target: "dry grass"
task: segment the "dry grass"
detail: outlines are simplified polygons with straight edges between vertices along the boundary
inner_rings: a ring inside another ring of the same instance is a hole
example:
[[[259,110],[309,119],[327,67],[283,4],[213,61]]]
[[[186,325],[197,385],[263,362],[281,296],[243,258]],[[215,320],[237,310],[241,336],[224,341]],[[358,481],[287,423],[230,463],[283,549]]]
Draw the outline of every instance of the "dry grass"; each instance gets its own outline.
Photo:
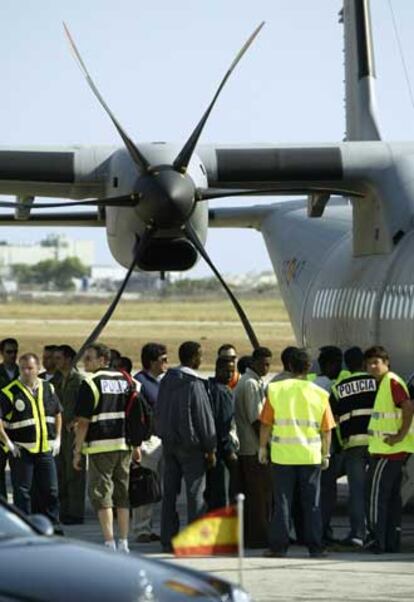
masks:
[[[176,351],[179,344],[185,340],[200,340],[204,350],[204,370],[212,370],[216,351],[220,344],[231,341],[242,355],[251,351],[243,329],[238,320],[233,308],[227,300],[195,300],[187,301],[168,299],[169,300],[133,302],[123,301],[100,339],[111,347],[115,347],[133,360],[135,367],[139,368],[139,352],[142,345],[150,340],[163,342],[168,346],[171,365],[177,361]],[[105,311],[107,303],[87,304],[58,304],[14,303],[0,305],[0,325],[2,337],[13,336],[19,340],[21,350],[40,352],[45,343],[66,343],[78,347]],[[280,299],[260,298],[243,301],[243,306],[253,324],[261,344],[270,347],[275,355],[274,369],[278,369],[280,351],[294,340],[286,312]]]

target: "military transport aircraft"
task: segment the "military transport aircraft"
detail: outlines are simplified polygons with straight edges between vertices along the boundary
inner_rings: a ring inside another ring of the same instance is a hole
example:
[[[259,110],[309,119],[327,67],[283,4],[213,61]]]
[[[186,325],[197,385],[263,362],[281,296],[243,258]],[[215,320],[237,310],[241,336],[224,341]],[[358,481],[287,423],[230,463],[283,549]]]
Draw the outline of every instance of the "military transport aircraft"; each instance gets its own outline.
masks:
[[[406,374],[412,370],[411,357],[414,317],[414,268],[410,261],[413,246],[414,181],[412,175],[414,143],[387,143],[382,141],[376,113],[375,78],[368,0],[345,0],[341,14],[345,31],[346,141],[341,143],[290,145],[264,144],[250,145],[200,144],[203,129],[229,76],[263,27],[259,25],[238,53],[208,107],[183,147],[167,143],[142,143],[131,140],[99,92],[66,25],[64,29],[77,62],[92,91],[123,140],[123,148],[112,149],[97,146],[25,150],[0,150],[0,194],[17,196],[16,202],[0,201],[0,207],[14,208],[14,215],[0,217],[4,224],[99,225],[106,228],[108,243],[114,258],[129,271],[113,303],[87,342],[98,336],[113,311],[133,269],[161,271],[190,269],[201,255],[208,262],[233,300],[253,347],[258,344],[254,331],[241,308],[204,249],[208,226],[254,228],[262,232],[298,342],[314,350],[324,344],[367,346],[379,341],[390,350],[396,369]],[[293,196],[295,200],[251,207],[209,209],[209,199],[252,196]],[[41,214],[37,210],[83,205],[93,208],[89,213]],[[38,196],[71,199],[62,203],[37,203]]]

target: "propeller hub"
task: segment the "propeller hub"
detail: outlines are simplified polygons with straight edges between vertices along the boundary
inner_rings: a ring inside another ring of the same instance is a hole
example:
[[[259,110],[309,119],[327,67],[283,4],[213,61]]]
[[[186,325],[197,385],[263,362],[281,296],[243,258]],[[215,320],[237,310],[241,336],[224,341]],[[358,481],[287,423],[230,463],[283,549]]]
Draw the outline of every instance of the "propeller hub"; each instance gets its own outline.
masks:
[[[195,187],[193,181],[188,175],[179,173],[169,166],[158,166],[151,169],[149,173],[140,177],[137,182],[136,189],[139,199],[136,209],[140,217],[146,224],[160,228],[176,227],[184,224],[193,211],[195,204]]]

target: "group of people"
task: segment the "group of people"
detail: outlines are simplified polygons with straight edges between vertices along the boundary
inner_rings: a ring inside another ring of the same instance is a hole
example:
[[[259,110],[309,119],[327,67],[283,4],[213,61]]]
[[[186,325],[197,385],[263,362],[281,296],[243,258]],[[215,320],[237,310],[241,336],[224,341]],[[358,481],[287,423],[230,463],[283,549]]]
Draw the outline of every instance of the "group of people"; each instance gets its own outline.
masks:
[[[244,527],[246,547],[267,549],[266,556],[285,556],[292,539],[308,547],[311,558],[324,557],[327,546],[336,540],[330,524],[336,503],[337,479],[346,473],[349,486],[349,533],[340,546],[362,548],[378,553],[399,551],[401,524],[401,483],[403,467],[414,447],[414,433],[411,429],[413,405],[405,382],[390,370],[388,353],[379,345],[364,352],[356,346],[343,352],[334,346],[320,348],[317,371],[311,372],[311,359],[305,350],[289,346],[281,353],[283,371],[270,378],[272,352],[266,347],[257,347],[251,355],[239,359],[234,345],[224,344],[217,351],[214,376],[204,379],[199,372],[202,361],[202,346],[195,341],[186,341],[178,348],[179,366],[169,369],[167,349],[163,343],[147,343],[141,350],[141,369],[134,375],[130,359],[100,343],[91,344],[83,355],[84,373],[74,365],[75,351],[70,345],[45,346],[42,362],[33,352],[18,356],[18,342],[11,338],[0,341],[0,443],[0,495],[6,496],[5,465],[9,460],[14,502],[25,513],[42,512],[51,519],[59,533],[65,524],[80,524],[84,522],[86,481],[91,502],[96,511],[106,547],[128,553],[129,522],[132,513],[135,540],[141,544],[160,540],[164,552],[172,552],[172,540],[179,530],[178,499],[184,479],[188,523],[207,512],[233,503],[238,492],[245,493]],[[161,534],[153,532],[153,503],[130,510],[128,491],[131,459],[162,477]],[[150,412],[152,429],[144,439],[128,428],[130,404]],[[114,536],[114,514],[118,524],[118,542]]]

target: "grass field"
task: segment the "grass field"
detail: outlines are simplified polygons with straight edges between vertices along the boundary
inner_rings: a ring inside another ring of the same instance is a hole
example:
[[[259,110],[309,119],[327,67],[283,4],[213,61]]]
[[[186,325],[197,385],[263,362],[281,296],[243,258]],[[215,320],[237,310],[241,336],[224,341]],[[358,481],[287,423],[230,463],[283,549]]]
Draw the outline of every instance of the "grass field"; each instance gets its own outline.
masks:
[[[177,362],[176,350],[180,343],[188,339],[201,341],[204,351],[203,369],[212,370],[216,351],[220,344],[230,342],[236,346],[240,354],[249,353],[250,347],[245,334],[230,303],[225,299],[192,300],[188,301],[167,299],[150,301],[127,301],[123,300],[100,338],[102,342],[118,349],[133,360],[135,367],[139,368],[139,354],[141,346],[149,340],[163,342],[168,346],[171,365]],[[106,310],[108,301],[94,304],[76,302],[64,304],[58,303],[18,303],[14,301],[0,305],[0,337],[13,336],[19,340],[21,351],[34,351],[40,353],[44,343],[69,343],[77,349]],[[270,347],[275,355],[274,370],[278,369],[280,350],[294,340],[287,314],[280,299],[260,297],[256,299],[246,299],[242,304],[254,327],[261,344]]]

